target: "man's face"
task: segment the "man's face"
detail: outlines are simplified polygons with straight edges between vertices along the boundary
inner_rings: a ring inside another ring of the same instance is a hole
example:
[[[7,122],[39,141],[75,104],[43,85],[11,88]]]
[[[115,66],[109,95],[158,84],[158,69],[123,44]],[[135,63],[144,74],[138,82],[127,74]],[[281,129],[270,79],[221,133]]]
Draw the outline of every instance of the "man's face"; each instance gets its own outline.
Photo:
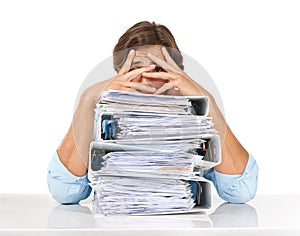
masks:
[[[147,54],[150,53],[155,56],[163,60],[165,60],[165,59],[161,51],[161,46],[157,45],[153,46],[148,46],[142,47],[137,49],[135,53],[135,57],[133,61],[131,66],[131,70],[155,64],[157,64],[147,57]],[[142,77],[141,82],[142,83],[147,84],[157,89],[161,87],[166,81],[162,79],[151,79]],[[162,67],[157,66],[153,71],[162,71]]]

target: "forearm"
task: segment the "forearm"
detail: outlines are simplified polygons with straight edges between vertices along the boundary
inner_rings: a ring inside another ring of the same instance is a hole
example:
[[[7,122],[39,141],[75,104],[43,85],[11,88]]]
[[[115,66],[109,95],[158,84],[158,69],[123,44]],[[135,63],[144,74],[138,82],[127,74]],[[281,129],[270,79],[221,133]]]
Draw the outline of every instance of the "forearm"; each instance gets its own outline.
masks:
[[[74,175],[78,176],[82,176],[86,174],[88,167],[89,147],[93,137],[94,115],[94,110],[96,102],[100,99],[100,96],[103,89],[105,89],[110,82],[110,79],[97,83],[93,85],[84,91],[81,97],[73,118],[71,126],[68,132],[62,142],[57,151],[61,161],[68,170]]]
[[[228,125],[226,123],[226,131],[224,141],[221,148],[222,152],[222,160],[220,164],[215,167],[215,170],[221,173],[226,174],[242,174],[247,164],[249,155],[245,148],[243,147],[232,132]]]
[[[214,128],[218,131],[221,138],[221,151],[222,161],[219,165],[215,167],[215,170],[221,173],[226,174],[242,174],[247,164],[249,154],[248,153],[235,136],[228,125],[223,115],[212,97],[210,97],[211,102],[210,111],[209,115],[213,118]]]
[[[89,150],[89,146],[92,139],[93,130],[94,108],[92,104],[96,105],[85,97],[82,97],[74,115],[73,120],[68,132],[62,142],[57,151],[61,161],[69,171],[73,174],[77,176],[82,176],[87,173]]]

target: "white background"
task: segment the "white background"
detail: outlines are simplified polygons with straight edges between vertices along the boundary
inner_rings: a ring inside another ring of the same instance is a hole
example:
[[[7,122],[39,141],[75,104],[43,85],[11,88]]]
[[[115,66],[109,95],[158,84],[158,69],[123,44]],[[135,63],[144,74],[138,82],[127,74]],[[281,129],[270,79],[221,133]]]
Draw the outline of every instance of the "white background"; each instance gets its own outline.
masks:
[[[1,155],[0,172],[0,192],[48,192],[46,178],[48,164],[52,155],[67,131],[72,118],[74,104],[79,87],[89,73],[98,63],[111,56],[113,47],[121,34],[132,25],[142,20],[147,20],[165,24],[173,33],[182,52],[197,60],[208,72],[218,87],[224,102],[227,121],[236,135],[249,152],[256,158],[260,168],[258,193],[300,193],[299,176],[299,146],[300,94],[298,85],[300,77],[300,2],[287,0],[277,1],[231,1],[161,1],[73,1],[12,1],[0,1],[0,107],[1,111],[0,134]]]

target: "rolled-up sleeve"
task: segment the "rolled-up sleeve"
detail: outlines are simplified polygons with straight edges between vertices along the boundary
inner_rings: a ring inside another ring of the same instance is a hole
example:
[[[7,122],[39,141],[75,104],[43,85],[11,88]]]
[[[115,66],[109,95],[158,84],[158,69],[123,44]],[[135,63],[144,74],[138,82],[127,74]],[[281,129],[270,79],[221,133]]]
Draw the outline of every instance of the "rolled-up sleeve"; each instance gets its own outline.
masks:
[[[258,171],[259,169],[255,159],[249,154],[248,162],[244,171],[242,174],[235,175],[223,174],[217,171],[212,168],[208,172],[204,174],[204,177],[210,180],[214,183],[216,189],[220,197],[226,201],[233,203],[244,203],[249,201],[255,197],[257,188],[258,180]]]
[[[91,192],[91,188],[88,180],[87,175],[80,177],[74,175],[68,171],[68,170],[59,159],[57,152],[55,152],[49,164],[48,169],[48,174],[47,178],[49,191],[54,199],[59,202],[65,204],[76,204],[80,201],[87,198]]]

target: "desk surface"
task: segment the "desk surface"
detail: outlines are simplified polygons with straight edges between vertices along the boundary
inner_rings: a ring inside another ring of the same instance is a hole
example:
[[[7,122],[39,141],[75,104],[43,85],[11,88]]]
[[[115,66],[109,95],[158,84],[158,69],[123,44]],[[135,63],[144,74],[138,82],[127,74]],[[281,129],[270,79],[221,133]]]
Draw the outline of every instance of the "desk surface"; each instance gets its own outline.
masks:
[[[300,235],[300,195],[259,195],[253,200],[247,204],[229,204],[216,197],[214,199],[214,206],[208,213],[200,213],[173,215],[147,216],[136,216],[116,217],[94,216],[91,210],[91,199],[85,200],[79,205],[60,205],[56,202],[47,194],[0,194],[0,235],[80,235],[85,234],[85,236],[92,235],[127,235],[134,236],[143,234],[143,236],[151,235],[155,234],[155,236],[162,235],[222,235],[225,233],[232,236],[239,235],[285,235]]]

